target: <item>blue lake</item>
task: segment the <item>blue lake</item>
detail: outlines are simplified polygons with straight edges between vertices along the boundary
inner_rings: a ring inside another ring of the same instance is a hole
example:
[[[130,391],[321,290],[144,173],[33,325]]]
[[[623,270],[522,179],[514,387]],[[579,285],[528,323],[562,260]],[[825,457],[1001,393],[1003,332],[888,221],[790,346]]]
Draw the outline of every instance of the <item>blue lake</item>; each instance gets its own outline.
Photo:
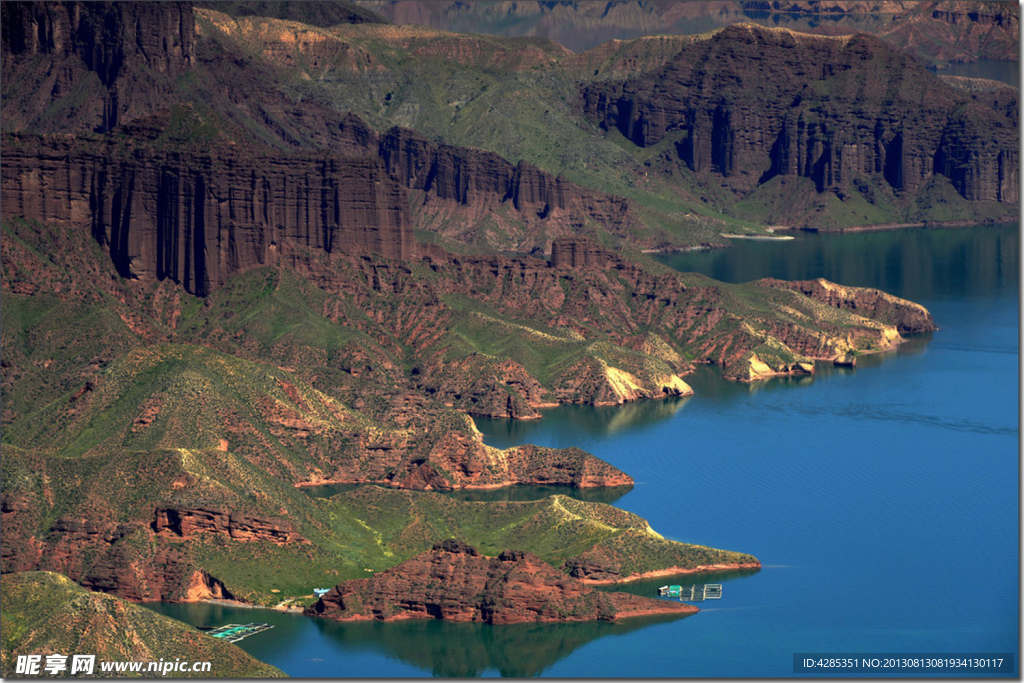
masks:
[[[874,286],[917,301],[929,308],[941,330],[889,354],[861,358],[855,371],[820,365],[815,376],[745,385],[723,382],[709,366],[687,378],[697,393],[692,398],[605,408],[570,406],[549,410],[540,422],[478,421],[488,443],[501,447],[522,443],[582,447],[634,476],[636,486],[611,498],[617,506],[644,516],[666,538],[752,553],[764,563],[760,572],[723,576],[723,599],[701,604],[702,612],[681,620],[628,623],[497,627],[436,623],[338,624],[260,610],[236,610],[209,605],[163,605],[160,610],[200,626],[241,619],[274,622],[279,627],[240,642],[241,647],[296,677],[535,675],[558,677],[791,677],[794,653],[1013,653],[1015,674],[1019,673],[1019,232],[1014,226],[959,230],[925,230],[835,236],[804,236],[789,242],[746,242],[728,251],[684,254],[663,259],[670,265],[732,282],[767,276],[801,279],[822,276],[844,284]],[[631,588],[651,594],[655,581]]]

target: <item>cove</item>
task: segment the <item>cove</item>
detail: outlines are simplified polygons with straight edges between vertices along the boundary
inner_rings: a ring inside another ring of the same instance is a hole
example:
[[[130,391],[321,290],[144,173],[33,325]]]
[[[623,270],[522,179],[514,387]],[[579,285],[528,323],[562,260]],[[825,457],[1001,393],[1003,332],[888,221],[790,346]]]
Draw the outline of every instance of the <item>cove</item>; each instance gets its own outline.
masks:
[[[729,250],[665,256],[665,263],[733,282],[770,276],[797,279],[824,277],[844,284],[879,287],[928,306],[941,329],[887,354],[863,357],[854,371],[820,364],[814,376],[744,385],[722,381],[710,366],[687,378],[697,393],[688,399],[604,408],[566,406],[545,411],[542,421],[477,421],[488,443],[501,447],[524,443],[582,447],[632,475],[637,483],[613,504],[641,515],[667,538],[755,554],[765,566],[758,572],[714,576],[723,586],[723,599],[699,604],[703,611],[685,619],[614,624],[563,624],[497,628],[430,622],[340,624],[288,614],[205,605],[158,605],[158,610],[202,627],[243,620],[275,622],[275,628],[239,642],[241,648],[297,677],[536,675],[556,677],[789,677],[796,652],[1013,653],[1015,675],[1019,675],[1018,496],[1019,235],[1017,225],[954,230],[924,230],[800,237],[787,243],[743,242]],[[661,581],[624,586],[650,596]]]

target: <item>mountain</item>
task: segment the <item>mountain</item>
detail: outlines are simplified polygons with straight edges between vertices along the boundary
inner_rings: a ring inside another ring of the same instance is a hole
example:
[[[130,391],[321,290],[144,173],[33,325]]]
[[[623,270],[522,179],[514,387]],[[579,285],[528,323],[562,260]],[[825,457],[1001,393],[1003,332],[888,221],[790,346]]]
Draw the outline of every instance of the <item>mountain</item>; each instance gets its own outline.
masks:
[[[4,677],[15,677],[15,655],[43,654],[41,671],[50,654],[64,655],[67,669],[59,675],[68,677],[74,654],[95,654],[94,677],[108,677],[101,673],[101,663],[149,662],[175,664],[178,659],[189,666],[197,662],[210,662],[209,671],[175,670],[174,677],[274,678],[285,676],[278,668],[263,664],[234,644],[208,636],[187,625],[116,597],[87,591],[63,576],[47,572],[26,572],[5,575],[2,584],[3,611],[2,650],[0,657]]]
[[[57,570],[84,586],[134,600],[232,599],[284,607],[306,600],[312,586],[380,573],[454,536],[486,553],[529,552],[560,573],[591,582],[620,582],[661,571],[758,565],[750,555],[664,540],[636,515],[559,495],[522,503],[462,502],[437,491],[536,484],[581,488],[629,485],[630,475],[577,448],[489,448],[470,417],[538,418],[544,406],[565,403],[604,405],[689,395],[684,377],[698,363],[714,363],[730,380],[813,373],[814,360],[893,349],[908,335],[935,329],[927,310],[881,292],[820,281],[729,284],[669,270],[642,250],[702,240],[727,221],[685,187],[652,176],[656,190],[616,194],[638,178],[640,147],[586,121],[577,78],[596,64],[610,67],[599,87],[619,86],[645,102],[644,74],[680,68],[679,49],[752,50],[743,40],[777,40],[777,33],[745,28],[681,42],[643,41],[580,57],[549,41],[495,40],[370,22],[320,26],[174,4],[3,3],[2,278],[2,571]],[[542,101],[559,102],[549,128],[518,128],[518,143],[538,151],[549,135],[593,142],[588,160],[613,147],[617,154],[575,178],[558,172],[558,155],[536,161],[460,142],[410,124],[499,135],[525,121],[449,95],[483,96],[484,89],[540,122]],[[302,487],[328,482],[364,485],[329,499],[312,498]],[[995,128],[955,149],[975,153],[1004,139]],[[943,83],[906,67],[948,101]],[[605,185],[587,181],[626,158]],[[811,55],[833,44],[800,37]],[[438,64],[456,64],[453,77],[438,80]],[[676,215],[683,204],[701,212],[693,220]],[[990,92],[957,101],[978,108]],[[882,63],[898,59],[876,45]],[[958,207],[985,205],[960,196]]]
[[[1017,119],[975,100],[925,72],[913,59],[868,36],[821,38],[736,24],[705,40],[693,40],[663,67],[641,77],[584,89],[584,108],[591,119],[642,147],[664,149],[658,160],[667,173],[692,172],[699,181],[729,188],[745,211],[766,215],[775,220],[807,224],[816,213],[865,224],[899,202],[917,201],[954,189],[963,200],[1013,209],[1020,199]]]
[[[270,606],[307,600],[313,587],[331,579],[364,577],[430,548],[437,540],[454,534],[490,553],[509,547],[528,548],[567,573],[582,562],[605,575],[624,579],[673,566],[683,569],[712,565],[757,564],[755,557],[665,540],[643,519],[601,503],[587,503],[560,496],[525,502],[466,502],[441,494],[367,486],[326,499],[314,498],[229,451],[185,449],[115,450],[74,458],[47,455],[4,445],[2,566],[5,573],[35,570],[58,571],[87,587],[133,600],[191,601],[209,599],[235,599]]]
[[[447,247],[549,252],[552,238],[580,235],[615,248],[674,248],[695,244],[722,244],[721,231],[759,231],[767,224],[822,226],[1005,218],[1015,213],[1017,93],[1011,88],[980,89],[937,77],[886,44],[868,37],[816,37],[756,27],[722,29],[702,36],[657,37],[607,44],[576,56],[552,41],[457,34],[419,27],[344,23],[328,27],[257,16],[236,16],[185,4],[164,6],[149,19],[53,11],[43,18],[33,4],[6,3],[3,130],[8,133],[112,131],[202,153],[222,142],[255,160],[283,152],[304,157],[376,156],[408,192],[412,230]],[[758,49],[785,66],[785,78],[768,79],[763,88],[748,88],[762,77]],[[111,21],[112,53],[101,61],[95,24]],[[171,46],[167,56],[150,49],[130,59],[147,41]],[[829,74],[797,68],[816,59],[830,64]],[[663,114],[657,97],[686,104]],[[763,120],[744,114],[760,107],[773,113]],[[668,90],[655,98],[650,88],[663,79]],[[155,27],[152,36],[133,35],[143,25]],[[53,42],[51,35],[76,35],[75,41]],[[332,190],[313,184],[310,197]],[[223,203],[224,187],[209,186]],[[192,181],[178,181],[181,191],[188,193]]]
[[[533,554],[507,550],[494,557],[483,556],[471,546],[450,539],[434,545],[431,549],[369,579],[357,579],[337,585],[306,610],[306,614],[344,621],[372,618],[383,621],[405,619],[436,619],[503,624],[530,622],[611,620],[652,615],[684,615],[696,612],[697,608],[684,603],[665,601],[623,593],[599,591],[559,572]]]
[[[605,2],[445,2],[410,0],[360,0],[360,6],[374,10],[397,24],[418,24],[444,30],[507,36],[548,36],[578,53],[614,39],[627,40],[651,34],[693,34],[733,23],[755,22],[768,27],[784,27],[802,32],[826,35],[843,35],[862,32],[880,36],[898,49],[909,49],[922,63],[972,62],[978,59],[1018,60],[1019,7],[1012,2],[962,0],[711,0],[704,2],[694,0],[647,2],[632,0]]]

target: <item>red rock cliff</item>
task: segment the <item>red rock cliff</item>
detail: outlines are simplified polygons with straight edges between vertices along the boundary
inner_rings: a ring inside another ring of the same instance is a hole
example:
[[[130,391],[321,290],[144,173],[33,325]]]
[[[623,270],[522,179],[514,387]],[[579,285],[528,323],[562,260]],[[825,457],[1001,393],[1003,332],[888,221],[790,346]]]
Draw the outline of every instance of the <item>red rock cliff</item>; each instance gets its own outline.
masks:
[[[443,204],[454,205],[458,211],[481,215],[510,208],[527,227],[527,242],[517,245],[523,252],[535,247],[548,248],[539,233],[569,236],[589,223],[600,224],[613,235],[624,236],[639,222],[628,200],[581,187],[522,160],[514,165],[495,153],[477,149],[434,143],[414,131],[393,127],[380,138],[379,153],[390,173],[405,187],[424,192],[428,200],[438,200]],[[441,232],[457,237],[465,237],[443,226]]]
[[[607,128],[614,127],[639,146],[652,146],[671,134],[676,136],[675,157],[695,172],[719,175],[736,191],[748,192],[778,175],[811,178],[819,191],[846,189],[857,177],[876,176],[898,192],[916,192],[935,176],[944,176],[966,200],[1018,203],[1019,157],[1016,118],[989,107],[952,88],[908,57],[867,34],[832,39],[746,25],[733,25],[711,38],[686,45],[664,68],[618,84],[598,84],[585,88],[582,97],[584,113]]]
[[[306,614],[327,617],[342,621],[375,619],[392,620],[416,618],[503,624],[530,622],[606,620],[656,614],[686,614],[698,611],[694,606],[621,593],[600,592],[558,571],[531,553],[507,550],[496,557],[488,557],[460,542],[450,540],[435,544],[434,548],[371,578],[347,581],[336,586],[306,610]]]
[[[3,80],[13,84],[16,74],[33,74],[38,85],[4,90],[5,127],[32,123],[56,132],[69,125],[100,131],[112,130],[124,117],[134,118],[166,105],[166,96],[172,91],[172,79],[192,67],[195,57],[195,24],[191,2],[3,2],[0,11],[0,53],[3,59]]]
[[[106,248],[122,276],[146,279],[173,279],[194,294],[203,295],[223,284],[230,275],[247,267],[302,258],[297,252],[310,249],[333,253],[377,254],[397,260],[412,257],[416,249],[408,219],[404,192],[376,158],[331,158],[320,156],[250,156],[227,147],[203,153],[140,147],[123,154],[111,142],[83,143],[61,138],[30,136],[7,136],[4,147],[4,167],[0,197],[4,217],[20,217],[64,224],[90,234]]]

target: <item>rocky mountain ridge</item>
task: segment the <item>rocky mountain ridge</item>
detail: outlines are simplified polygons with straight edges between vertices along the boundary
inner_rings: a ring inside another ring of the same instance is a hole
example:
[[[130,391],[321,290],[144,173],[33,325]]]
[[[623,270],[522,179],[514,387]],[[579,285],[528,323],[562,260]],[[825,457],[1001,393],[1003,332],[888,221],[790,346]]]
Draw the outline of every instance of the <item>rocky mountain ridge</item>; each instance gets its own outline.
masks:
[[[226,144],[247,148],[251,156],[380,157],[392,178],[408,190],[409,225],[445,240],[504,250],[548,252],[552,239],[581,233],[608,244],[653,248],[713,242],[721,220],[815,225],[854,220],[862,224],[1007,216],[1017,202],[1016,94],[967,92],[948,86],[874,38],[817,37],[752,27],[723,29],[710,36],[635,41],[614,48],[613,65],[605,64],[606,45],[590,56],[552,53],[530,68],[488,63],[487,56],[534,49],[529,40],[515,43],[368,24],[322,28],[256,17],[241,21],[184,3],[123,13],[120,5],[64,5],[50,14],[16,1],[4,5],[4,131],[75,132],[120,130],[134,141],[180,128],[169,142],[203,154]],[[417,77],[421,83],[405,83],[402,71],[437,60],[456,60],[466,49],[486,62],[459,64],[471,75],[458,86]],[[767,48],[787,74],[753,88],[764,103],[736,86],[762,77],[755,59]],[[488,80],[488,69],[508,70],[523,98],[500,122],[494,119],[512,95]],[[621,149],[595,134],[583,117],[620,131],[641,148]],[[559,139],[532,146],[528,130],[552,124],[573,150],[562,150]],[[651,100],[650,83],[662,81],[682,108]],[[186,177],[181,191],[222,196],[225,189],[208,178],[196,189]],[[477,127],[465,128],[462,111],[485,117],[483,127],[505,132],[494,139]],[[311,177],[306,191],[312,199],[332,189],[328,181]],[[332,231],[330,215],[306,206],[321,231]],[[830,63],[830,74],[801,71],[799,63]],[[344,113],[353,109],[382,132]],[[409,124],[428,126],[428,135],[411,131]],[[570,91],[582,82],[582,104]],[[108,21],[111,35],[96,33]]]
[[[472,546],[450,539],[434,545],[432,549],[369,579],[359,579],[338,584],[305,611],[307,615],[325,617],[341,621],[375,619],[383,621],[406,619],[436,619],[465,622],[479,622],[498,625],[528,622],[610,620],[661,614],[687,615],[696,612],[697,608],[684,603],[658,600],[629,594],[599,591],[559,572],[531,553],[507,550],[494,557],[483,556]]]
[[[173,79],[189,70],[195,62],[195,20],[190,2],[128,3],[14,2],[3,4],[0,42],[3,58],[4,99],[3,114],[6,126],[29,126],[45,120],[55,129],[109,131],[123,121],[141,117],[163,105],[173,92]]]
[[[414,255],[415,247],[403,193],[379,160],[304,156],[298,157],[247,155],[226,147],[201,153],[167,151],[139,146],[126,155],[113,140],[91,146],[67,138],[7,137],[2,192],[3,214],[71,226],[91,226],[91,237],[106,248],[121,277],[155,280],[171,279],[199,297],[224,284],[230,275],[255,265],[286,263],[295,258],[293,246],[302,245],[328,254],[336,250],[403,260]]]
[[[752,557],[664,540],[636,515],[559,496],[520,504],[460,503],[431,492],[527,483],[581,488],[629,485],[629,475],[581,450],[523,446],[503,451],[486,446],[468,415],[535,419],[545,404],[601,404],[689,395],[683,376],[697,363],[715,362],[726,377],[744,381],[813,371],[813,360],[891,349],[907,334],[934,329],[930,316],[918,306],[873,291],[821,282],[729,285],[674,272],[636,253],[640,244],[658,243],[672,228],[644,233],[643,212],[628,200],[483,149],[453,145],[399,126],[380,133],[315,90],[299,90],[287,60],[302,45],[282,40],[270,58],[203,18],[188,32],[189,5],[143,8],[127,4],[4,4],[4,106],[2,355],[4,402],[3,569],[58,569],[84,585],[137,600],[235,598],[268,604],[304,595],[328,575],[351,578],[385,570],[455,532],[493,553],[516,547],[507,559],[555,581],[553,571],[613,582],[658,570],[756,563]],[[326,482],[379,485],[316,501],[295,486]],[[502,68],[481,51],[487,41],[469,40],[459,68]],[[485,220],[519,253],[500,254],[472,236]],[[442,61],[456,40],[416,37],[420,58]],[[514,64],[523,79],[553,73],[558,57],[539,64]],[[377,28],[384,46],[411,32]],[[243,24],[257,33],[274,24],[248,18]],[[535,549],[546,566],[518,555]],[[26,94],[7,98],[10,82]]]
[[[1016,122],[953,91],[910,59],[868,35],[825,39],[749,25],[735,25],[683,48],[668,65],[654,73],[619,84],[586,87],[582,94],[584,111],[595,121],[645,148],[670,138],[674,147],[665,158],[674,158],[698,175],[713,175],[742,196],[772,181],[794,177],[811,179],[818,192],[850,193],[865,178],[883,179],[895,193],[916,193],[934,178],[943,177],[967,200],[1018,204],[1019,165]],[[770,74],[755,67],[766,59],[775,65]]]

